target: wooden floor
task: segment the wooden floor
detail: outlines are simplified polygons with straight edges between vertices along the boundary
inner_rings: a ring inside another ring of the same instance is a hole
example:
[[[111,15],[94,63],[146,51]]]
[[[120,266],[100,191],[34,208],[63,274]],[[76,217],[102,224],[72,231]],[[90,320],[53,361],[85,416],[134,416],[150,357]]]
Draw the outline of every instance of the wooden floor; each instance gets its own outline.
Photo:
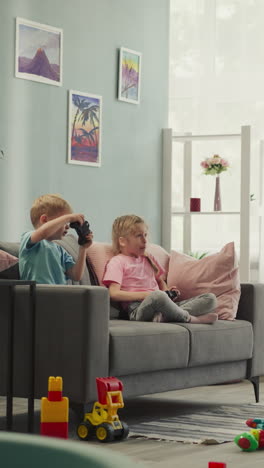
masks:
[[[189,444],[167,441],[162,441],[130,438],[124,441],[105,444],[96,441],[92,442],[77,442],[99,445],[100,449],[122,453],[132,459],[135,465],[158,468],[207,468],[209,461],[225,462],[228,468],[259,468],[264,466],[264,451],[248,452],[242,452],[233,442],[209,446],[194,444]],[[148,397],[143,397],[125,401],[125,407],[119,417],[129,423],[141,420],[146,416],[153,415],[153,419],[158,416],[165,409],[171,408],[173,415],[182,414],[185,406],[189,412],[190,408],[198,410],[212,404],[221,405],[226,404],[251,403],[255,402],[252,383],[245,381],[239,383],[211,386],[158,394]],[[18,425],[17,430],[23,433],[22,423],[25,427],[25,402],[15,398],[14,407],[16,415],[16,424],[21,424],[21,429]],[[5,398],[0,398],[0,428],[3,429],[5,410]],[[264,404],[264,379],[262,377],[260,387],[260,401]],[[36,411],[40,406],[38,400],[35,405]],[[39,412],[36,416],[38,432]],[[264,414],[258,416],[264,418]],[[75,419],[72,413],[71,418]]]

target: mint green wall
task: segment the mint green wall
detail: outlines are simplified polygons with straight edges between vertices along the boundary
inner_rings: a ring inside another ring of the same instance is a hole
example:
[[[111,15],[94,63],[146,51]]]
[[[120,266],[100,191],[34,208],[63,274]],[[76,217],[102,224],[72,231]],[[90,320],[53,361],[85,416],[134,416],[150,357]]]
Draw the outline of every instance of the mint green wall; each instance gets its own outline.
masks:
[[[0,0],[0,145],[6,156],[0,160],[0,239],[5,240],[18,240],[22,231],[30,228],[29,211],[33,199],[44,193],[59,193],[68,200],[76,212],[83,212],[91,224],[97,241],[109,241],[112,221],[118,215],[133,212],[145,217],[150,227],[152,241],[160,242],[161,220],[161,194],[162,148],[161,129],[167,125],[168,103],[168,78],[169,0]],[[63,29],[63,86],[59,87],[16,78],[14,72],[15,36],[15,20],[16,16]],[[67,164],[67,123],[68,93],[70,89],[103,96],[102,133],[102,168]],[[142,52],[141,104],[137,105],[117,101],[118,49],[122,46]]]

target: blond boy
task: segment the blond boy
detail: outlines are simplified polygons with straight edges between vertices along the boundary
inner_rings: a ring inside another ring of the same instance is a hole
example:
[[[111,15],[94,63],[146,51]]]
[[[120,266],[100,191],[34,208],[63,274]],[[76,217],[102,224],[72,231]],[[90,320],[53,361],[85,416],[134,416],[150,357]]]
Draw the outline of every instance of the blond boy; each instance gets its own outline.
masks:
[[[22,234],[19,255],[19,266],[20,276],[22,280],[33,280],[41,284],[67,284],[67,279],[69,278],[75,281],[80,281],[84,271],[86,259],[86,251],[92,243],[92,233],[86,236],[88,242],[79,247],[79,254],[76,264],[71,256],[67,253],[65,249],[53,241],[61,239],[65,236],[69,228],[69,223],[77,221],[82,225],[84,221],[84,215],[73,213],[71,208],[67,201],[55,194],[46,194],[36,199],[33,203],[30,213],[31,221],[35,229]]]

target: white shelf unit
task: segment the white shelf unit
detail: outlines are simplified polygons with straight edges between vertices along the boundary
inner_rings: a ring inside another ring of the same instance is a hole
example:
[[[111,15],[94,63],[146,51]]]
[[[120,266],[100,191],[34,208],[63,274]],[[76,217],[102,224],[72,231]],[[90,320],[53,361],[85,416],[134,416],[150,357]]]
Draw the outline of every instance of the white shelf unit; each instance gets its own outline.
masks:
[[[163,129],[163,191],[162,214],[162,244],[165,249],[171,251],[172,215],[183,215],[183,251],[186,253],[191,251],[191,221],[192,215],[206,216],[211,215],[239,215],[240,221],[240,278],[243,283],[249,281],[250,275],[250,257],[249,253],[250,245],[250,156],[251,140],[250,142],[251,126],[242,126],[240,133],[230,134],[194,135],[190,133],[182,134],[174,134],[172,129]],[[240,211],[223,211],[219,212],[211,211],[192,212],[188,211],[189,207],[190,199],[192,195],[192,141],[217,140],[223,139],[233,139],[240,140],[241,160],[240,203]],[[176,211],[172,206],[172,170],[173,142],[179,142],[183,144],[184,167],[184,211]]]

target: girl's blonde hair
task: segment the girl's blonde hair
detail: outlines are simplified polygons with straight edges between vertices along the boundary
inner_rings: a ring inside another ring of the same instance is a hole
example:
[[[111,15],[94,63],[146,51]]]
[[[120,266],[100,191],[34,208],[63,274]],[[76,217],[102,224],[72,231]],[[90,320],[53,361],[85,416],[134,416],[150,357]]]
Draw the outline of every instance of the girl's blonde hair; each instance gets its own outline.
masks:
[[[138,224],[144,224],[147,228],[147,226],[143,218],[133,214],[131,215],[124,215],[115,219],[112,228],[112,246],[114,255],[118,255],[121,252],[119,238],[121,237],[125,237],[136,232]],[[148,254],[144,254],[155,272],[155,273],[159,272],[157,266]]]
[[[68,202],[59,195],[55,194],[46,194],[39,197],[34,201],[31,209],[30,214],[31,221],[34,227],[38,225],[41,215],[45,214],[50,217],[58,215],[61,213],[72,213],[72,209]]]
[[[120,248],[119,237],[125,237],[136,232],[138,224],[142,224],[142,223],[146,225],[145,221],[140,217],[136,215],[125,215],[119,217],[115,219],[112,227],[112,245],[115,256],[120,252]]]

